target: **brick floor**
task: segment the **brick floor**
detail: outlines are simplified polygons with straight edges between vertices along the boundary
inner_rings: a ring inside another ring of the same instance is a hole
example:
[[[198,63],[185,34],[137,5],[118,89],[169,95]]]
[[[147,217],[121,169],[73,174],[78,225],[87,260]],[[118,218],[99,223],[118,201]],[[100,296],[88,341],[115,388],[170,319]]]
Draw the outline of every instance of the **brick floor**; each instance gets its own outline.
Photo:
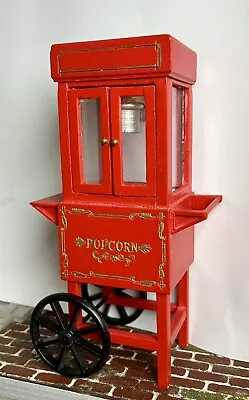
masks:
[[[203,400],[249,399],[249,362],[237,361],[205,352],[191,345],[186,349],[182,349],[176,346],[172,349],[172,384],[168,390],[159,389],[156,384],[155,373],[156,354],[147,351],[119,346],[112,347],[111,356],[104,368],[97,374],[86,379],[72,379],[61,376],[53,372],[38,359],[33,349],[29,332],[29,323],[13,323],[0,333],[0,375],[33,382],[77,392],[94,395],[101,398],[127,400],[163,400],[180,398],[184,399]]]

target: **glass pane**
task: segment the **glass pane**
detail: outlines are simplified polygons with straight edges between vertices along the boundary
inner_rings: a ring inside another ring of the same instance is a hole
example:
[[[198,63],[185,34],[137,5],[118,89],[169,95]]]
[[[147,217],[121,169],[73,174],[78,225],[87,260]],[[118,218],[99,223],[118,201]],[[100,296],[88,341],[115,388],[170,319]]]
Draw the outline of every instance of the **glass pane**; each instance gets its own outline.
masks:
[[[145,101],[144,96],[135,96],[131,97],[121,97],[121,111],[122,119],[121,123],[122,135],[123,181],[127,183],[131,182],[146,183],[146,140],[145,117]]]
[[[176,190],[177,188],[181,187],[184,181],[184,119],[185,112],[184,107],[184,89],[177,87],[173,87],[172,90],[172,190]]]
[[[81,128],[81,133],[82,139],[81,143],[82,147],[82,155],[83,177],[83,181],[86,183],[100,183],[102,180],[101,155],[101,146],[100,107],[100,99],[81,99],[80,102]]]

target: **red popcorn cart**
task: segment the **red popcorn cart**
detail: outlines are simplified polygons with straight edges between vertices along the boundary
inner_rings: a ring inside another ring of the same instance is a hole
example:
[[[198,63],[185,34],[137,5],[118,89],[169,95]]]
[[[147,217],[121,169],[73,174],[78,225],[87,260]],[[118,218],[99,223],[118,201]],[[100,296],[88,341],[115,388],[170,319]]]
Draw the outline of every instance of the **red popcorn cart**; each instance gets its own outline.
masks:
[[[219,195],[199,195],[192,192],[192,87],[196,79],[196,53],[169,35],[150,36],[52,45],[51,51],[51,72],[53,80],[58,82],[58,105],[63,193],[30,203],[58,227],[61,278],[67,281],[69,292],[53,294],[42,299],[35,307],[31,319],[30,330],[34,346],[42,360],[58,373],[73,377],[86,377],[100,370],[108,360],[111,342],[157,352],[158,385],[165,389],[170,383],[170,355],[172,343],[177,339],[180,346],[188,346],[188,325],[189,269],[194,259],[194,225],[206,219],[211,211],[222,199]],[[120,326],[136,320],[145,309],[157,312],[157,335],[126,330]],[[177,300],[171,304],[170,297],[173,291],[177,291]],[[156,294],[155,300],[146,299],[148,291]]]

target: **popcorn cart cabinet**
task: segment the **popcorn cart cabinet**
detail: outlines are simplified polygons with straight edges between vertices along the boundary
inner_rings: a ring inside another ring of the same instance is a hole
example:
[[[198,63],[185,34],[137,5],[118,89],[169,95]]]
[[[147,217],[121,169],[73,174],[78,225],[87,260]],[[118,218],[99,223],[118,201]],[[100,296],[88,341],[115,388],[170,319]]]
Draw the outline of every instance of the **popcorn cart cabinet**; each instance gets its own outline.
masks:
[[[34,345],[39,355],[54,371],[67,376],[86,377],[100,370],[108,359],[111,342],[145,349],[157,352],[158,386],[165,388],[170,384],[170,352],[172,343],[176,338],[181,346],[188,345],[188,272],[194,258],[194,225],[206,219],[211,210],[222,200],[220,195],[194,195],[191,186],[192,86],[196,79],[196,53],[169,35],[151,36],[53,45],[51,51],[51,70],[53,80],[58,82],[58,101],[63,193],[30,203],[51,221],[58,225],[61,279],[68,281],[68,293],[56,293],[45,298],[36,305],[31,320],[31,334]],[[157,334],[139,333],[116,327],[134,321],[144,310],[154,310],[157,316]],[[170,303],[170,296],[176,288],[177,301]],[[156,294],[155,300],[147,300],[147,291]]]

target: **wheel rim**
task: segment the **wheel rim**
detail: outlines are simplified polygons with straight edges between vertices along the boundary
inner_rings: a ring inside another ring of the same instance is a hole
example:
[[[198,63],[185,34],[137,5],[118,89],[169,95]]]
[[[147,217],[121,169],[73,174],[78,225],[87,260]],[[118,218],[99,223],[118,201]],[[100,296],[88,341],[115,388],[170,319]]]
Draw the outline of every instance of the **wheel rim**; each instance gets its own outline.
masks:
[[[63,375],[71,377],[86,377],[95,373],[101,369],[108,359],[110,351],[110,336],[105,321],[100,313],[94,309],[92,305],[80,297],[65,293],[59,293],[46,297],[38,303],[33,311],[31,319],[30,328],[31,335],[34,346],[41,359],[55,371]],[[79,324],[83,317],[84,324]],[[68,311],[70,307],[70,316]]]
[[[144,309],[137,309],[125,306],[119,306],[111,304],[107,304],[108,297],[103,297],[103,287],[101,286],[85,284],[82,284],[82,297],[88,301],[92,303],[95,308],[98,309],[104,318],[107,324],[112,325],[123,325],[128,324],[136,320],[142,313]],[[113,288],[114,294],[118,296],[130,298],[134,298],[147,299],[147,293],[142,291],[129,290],[127,289]]]

